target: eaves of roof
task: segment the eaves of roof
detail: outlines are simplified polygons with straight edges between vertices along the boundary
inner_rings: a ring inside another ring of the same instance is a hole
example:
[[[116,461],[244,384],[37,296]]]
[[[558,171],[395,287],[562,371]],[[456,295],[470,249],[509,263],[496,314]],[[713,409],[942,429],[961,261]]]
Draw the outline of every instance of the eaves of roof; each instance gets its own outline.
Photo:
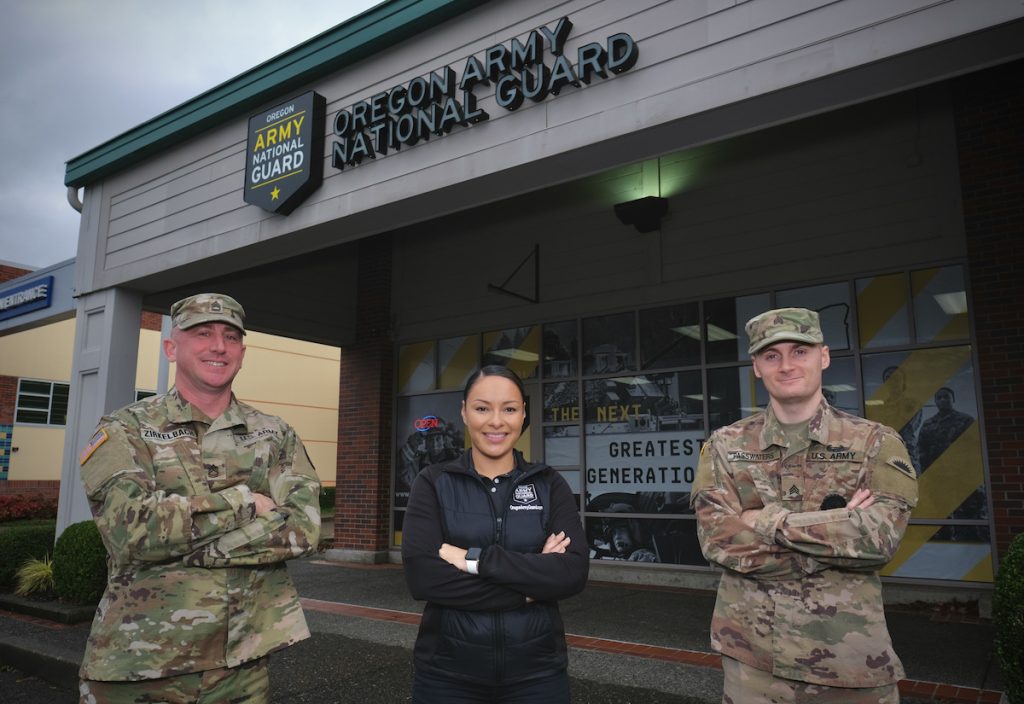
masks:
[[[331,29],[68,161],[66,165],[65,185],[76,187],[84,186],[185,140],[216,125],[246,113],[269,100],[384,50],[482,4],[488,0],[388,0]]]

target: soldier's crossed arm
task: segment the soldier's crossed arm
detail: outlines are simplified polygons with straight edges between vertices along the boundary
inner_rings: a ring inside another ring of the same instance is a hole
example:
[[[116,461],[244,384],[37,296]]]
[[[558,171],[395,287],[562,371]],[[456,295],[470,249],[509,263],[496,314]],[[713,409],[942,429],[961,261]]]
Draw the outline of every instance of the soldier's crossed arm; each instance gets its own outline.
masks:
[[[95,521],[110,555],[116,564],[136,562],[168,562],[188,553],[253,520],[255,516],[255,507],[250,490],[244,486],[235,486],[214,494],[188,496],[166,491],[158,485],[151,469],[151,453],[139,437],[138,428],[118,419],[104,418],[88,447],[80,457],[81,476]]]
[[[314,468],[303,445],[293,430],[289,429],[278,455],[278,460],[269,470],[269,492],[277,507],[221,536],[185,557],[185,564],[213,568],[275,563],[312,553],[318,547],[321,519],[319,505],[320,484]]]
[[[892,558],[906,529],[912,508],[917,502],[916,474],[910,462],[902,438],[888,429],[881,431],[868,458],[868,482],[874,501],[865,508],[846,508],[789,514],[776,531],[776,540],[781,544],[810,557],[824,565],[849,569],[877,569]]]
[[[813,570],[811,561],[783,545],[766,539],[741,518],[743,510],[739,487],[728,469],[728,464],[713,437],[703,446],[691,494],[691,503],[696,512],[698,535],[703,554],[711,562],[731,570],[765,579],[784,579],[801,577]]]

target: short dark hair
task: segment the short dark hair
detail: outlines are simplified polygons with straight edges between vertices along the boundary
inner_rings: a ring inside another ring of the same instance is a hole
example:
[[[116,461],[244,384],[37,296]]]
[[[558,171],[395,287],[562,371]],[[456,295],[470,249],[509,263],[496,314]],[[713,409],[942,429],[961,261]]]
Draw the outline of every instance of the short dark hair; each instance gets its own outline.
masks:
[[[527,396],[524,385],[521,379],[514,371],[507,367],[502,365],[485,365],[470,374],[464,387],[463,396],[463,403],[467,400],[471,389],[479,379],[484,377],[495,376],[501,377],[512,381],[516,386],[520,393],[524,406],[524,412],[525,418],[522,431],[525,431],[529,426],[530,420]]]
[[[941,387],[935,391],[935,397],[941,392],[945,391],[950,395],[953,400],[955,400],[955,393],[952,388],[946,387]]]

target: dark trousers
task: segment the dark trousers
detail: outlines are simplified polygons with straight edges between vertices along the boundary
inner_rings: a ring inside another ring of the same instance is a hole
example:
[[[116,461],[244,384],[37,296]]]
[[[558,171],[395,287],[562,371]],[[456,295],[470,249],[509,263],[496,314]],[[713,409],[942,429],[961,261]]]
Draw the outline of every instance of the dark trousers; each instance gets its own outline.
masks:
[[[414,677],[412,693],[412,704],[568,704],[570,700],[568,673],[564,671],[552,676],[520,683],[501,685],[480,685],[422,672],[417,670]]]

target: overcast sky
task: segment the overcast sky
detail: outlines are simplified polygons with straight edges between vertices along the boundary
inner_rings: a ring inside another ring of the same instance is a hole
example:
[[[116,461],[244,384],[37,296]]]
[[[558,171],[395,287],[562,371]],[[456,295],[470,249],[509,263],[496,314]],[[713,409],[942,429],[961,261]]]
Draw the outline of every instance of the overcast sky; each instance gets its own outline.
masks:
[[[0,260],[37,268],[75,257],[80,215],[68,205],[64,183],[65,162],[381,2],[373,0],[6,0],[0,2]]]

